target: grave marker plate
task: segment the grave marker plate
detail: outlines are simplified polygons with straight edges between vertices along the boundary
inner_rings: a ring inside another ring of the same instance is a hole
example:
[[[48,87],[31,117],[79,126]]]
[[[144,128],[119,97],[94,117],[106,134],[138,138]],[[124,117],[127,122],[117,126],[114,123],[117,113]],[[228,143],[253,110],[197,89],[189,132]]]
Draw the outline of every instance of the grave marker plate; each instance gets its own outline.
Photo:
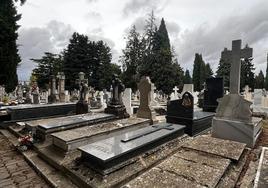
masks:
[[[183,135],[185,126],[173,124],[160,123],[162,124],[158,124],[133,131],[122,134],[81,147],[79,149],[82,153],[82,159],[85,163],[87,165],[102,174],[106,174],[111,172],[118,168],[118,166],[126,161],[131,158],[138,155],[143,152],[148,151],[153,148],[164,143],[169,140],[173,139],[176,137]]]

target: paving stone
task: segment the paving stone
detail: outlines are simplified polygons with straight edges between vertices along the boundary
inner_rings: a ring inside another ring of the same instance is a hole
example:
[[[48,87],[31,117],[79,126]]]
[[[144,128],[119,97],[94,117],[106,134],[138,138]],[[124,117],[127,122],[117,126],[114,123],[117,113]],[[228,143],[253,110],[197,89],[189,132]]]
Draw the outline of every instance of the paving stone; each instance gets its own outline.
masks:
[[[173,188],[182,186],[185,188],[201,188],[206,187],[187,179],[182,176],[178,175],[177,174],[172,172],[164,171],[158,168],[154,168],[139,177],[133,180],[123,187],[124,188],[142,188],[140,187],[147,188],[153,188],[151,187],[157,188],[161,188],[168,187]]]
[[[191,141],[186,143],[183,147],[192,149],[208,153],[213,154],[237,161],[238,161],[244,150],[246,146],[246,144],[241,143],[233,141],[220,139],[211,137],[207,135],[203,135],[205,136],[199,136],[194,139]]]

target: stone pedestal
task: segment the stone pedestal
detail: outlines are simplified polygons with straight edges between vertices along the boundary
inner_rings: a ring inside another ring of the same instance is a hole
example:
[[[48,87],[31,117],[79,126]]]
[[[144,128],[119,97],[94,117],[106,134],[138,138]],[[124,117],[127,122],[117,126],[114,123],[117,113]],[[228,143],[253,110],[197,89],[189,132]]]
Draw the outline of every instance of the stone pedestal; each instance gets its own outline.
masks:
[[[77,102],[76,105],[76,114],[83,114],[88,113],[89,109],[88,107],[88,103],[85,101],[81,101],[81,100]]]
[[[224,139],[231,140],[239,142],[246,143],[248,147],[249,147],[253,148],[261,132],[261,118],[253,118],[252,122],[248,123],[246,123],[239,121],[224,119],[223,119],[215,117],[213,118],[212,135],[214,137]]]
[[[129,118],[130,116],[127,112],[125,106],[123,105],[114,105],[108,104],[107,109],[106,107],[104,112],[109,114],[113,114],[119,117],[120,118]]]

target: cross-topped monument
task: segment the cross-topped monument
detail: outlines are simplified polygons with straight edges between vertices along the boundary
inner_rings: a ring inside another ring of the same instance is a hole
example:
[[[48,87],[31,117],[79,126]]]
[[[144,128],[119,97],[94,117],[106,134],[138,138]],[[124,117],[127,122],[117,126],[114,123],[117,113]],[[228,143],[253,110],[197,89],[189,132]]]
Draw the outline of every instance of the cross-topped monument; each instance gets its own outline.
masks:
[[[241,49],[241,45],[242,41],[240,40],[236,40],[232,41],[232,47],[231,64],[230,83],[230,93],[233,94],[239,94],[240,90],[240,83],[241,65],[241,58],[248,58],[252,57],[252,48],[247,47],[247,46],[243,49]]]
[[[261,126],[260,121],[262,119],[252,118],[252,113],[250,109],[251,102],[243,98],[240,94],[240,76],[241,62],[241,58],[248,58],[252,57],[252,49],[247,46],[241,50],[241,40],[232,41],[231,61],[230,82],[230,94],[226,95],[219,100],[219,104],[216,113],[215,117],[213,118],[212,129],[212,136],[214,137],[236,141],[240,142],[245,143],[250,147],[254,147],[255,143],[259,136],[261,131]]]

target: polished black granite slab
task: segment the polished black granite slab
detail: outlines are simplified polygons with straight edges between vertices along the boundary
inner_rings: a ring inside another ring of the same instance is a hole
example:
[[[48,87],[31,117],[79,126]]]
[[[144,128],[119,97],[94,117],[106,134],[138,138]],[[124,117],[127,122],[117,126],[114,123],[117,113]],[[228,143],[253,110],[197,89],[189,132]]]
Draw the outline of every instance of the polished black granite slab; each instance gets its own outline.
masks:
[[[75,103],[60,103],[58,104],[50,104],[38,105],[30,104],[14,106],[6,107],[7,112],[10,116],[9,122],[10,121],[14,121],[32,119],[43,117],[56,116],[65,115],[69,114],[70,115],[75,113]]]
[[[81,160],[87,165],[94,170],[102,174],[106,174],[110,173],[120,167],[123,163],[132,158],[142,153],[150,150],[168,141],[180,136],[184,134],[184,130],[185,126],[173,124],[165,123],[158,124],[139,129],[134,131],[128,132],[93,143],[78,148],[82,153]]]
[[[167,123],[172,123],[176,124],[185,125],[185,133],[191,136],[193,136],[211,127],[212,119],[214,117],[215,113],[213,112],[195,111],[193,103],[194,103],[193,97],[191,93],[187,92],[185,92],[182,97],[182,98],[177,100],[169,101],[167,105],[167,112],[166,119]]]

